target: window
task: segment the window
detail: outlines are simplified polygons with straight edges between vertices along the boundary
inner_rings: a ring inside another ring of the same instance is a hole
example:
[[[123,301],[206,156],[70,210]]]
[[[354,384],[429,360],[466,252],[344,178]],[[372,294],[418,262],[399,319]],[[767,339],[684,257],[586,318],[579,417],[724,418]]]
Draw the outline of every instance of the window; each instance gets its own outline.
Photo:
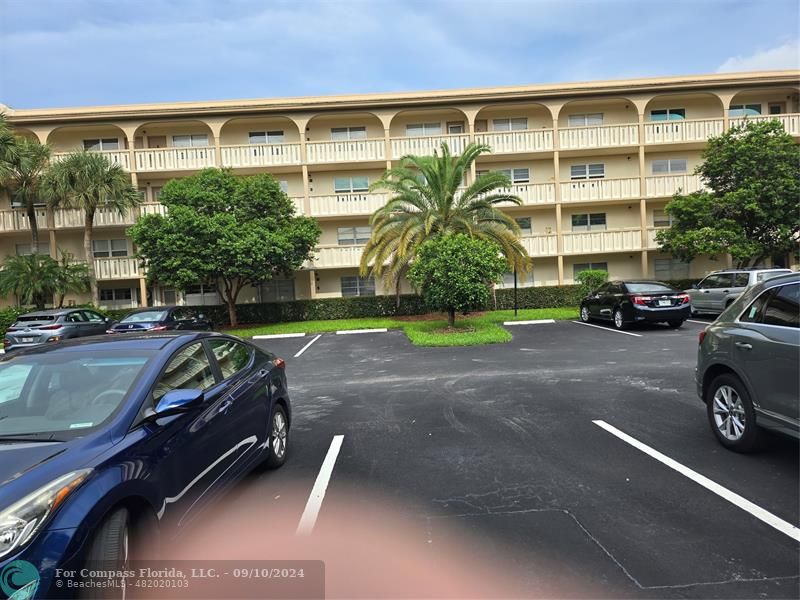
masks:
[[[159,202],[162,189],[161,187],[151,187],[151,191],[153,198],[154,202]]]
[[[500,131],[527,130],[528,126],[527,117],[521,117],[517,118],[511,118],[493,119],[493,131]]]
[[[685,108],[672,108],[670,109],[663,109],[651,110],[650,115],[650,121],[657,121],[680,120],[685,119]]]
[[[673,258],[657,258],[654,260],[655,268],[655,278],[659,280],[670,279],[683,279],[689,277],[689,263]]]
[[[428,123],[410,124],[406,125],[406,136],[421,136],[440,135],[442,132],[441,123],[435,122]]]
[[[82,312],[76,311],[66,315],[64,321],[68,323],[80,323],[85,322],[88,320]]]
[[[605,176],[605,168],[604,163],[595,163],[593,164],[585,164],[571,165],[570,170],[570,178],[573,180],[578,180],[604,178]]]
[[[608,267],[606,262],[591,262],[587,263],[577,263],[573,265],[573,279],[577,279],[577,276],[580,272],[588,270],[602,270],[608,272]]]
[[[168,392],[175,389],[194,389],[207,390],[215,384],[215,380],[209,359],[201,343],[194,343],[181,350],[171,359],[162,375],[153,390],[153,398],[155,403]]]
[[[371,234],[371,230],[370,226],[364,226],[360,227],[341,227],[337,229],[337,237],[339,245],[362,245],[367,243]]]
[[[27,243],[28,244],[16,244],[15,250],[17,256],[26,256],[32,254],[31,244]],[[50,249],[49,242],[44,242],[44,243],[40,241],[38,245],[38,253],[41,255],[50,255]]]
[[[652,174],[685,173],[688,171],[688,159],[656,159],[658,160],[653,160],[651,164]]]
[[[756,274],[756,283],[761,282],[779,276],[787,274],[793,271],[786,269],[784,270],[768,271],[760,272]]]
[[[351,127],[347,127],[331,128],[331,141],[341,141],[362,139],[366,139],[366,126],[353,126]]]
[[[247,367],[251,358],[251,352],[247,347],[240,343],[229,340],[210,340],[209,345],[216,359],[222,373],[223,379],[227,379]]]
[[[500,169],[497,171],[506,175],[513,184],[521,184],[530,182],[530,172],[528,168],[514,168],[512,169]]]
[[[116,288],[112,289],[106,288],[99,289],[100,296],[100,300],[105,302],[124,301],[129,301],[133,299],[133,294],[131,288]]]
[[[105,322],[105,318],[97,313],[87,310],[81,311],[85,317],[85,320],[92,323],[100,323]]]
[[[463,122],[447,122],[447,133],[452,135],[455,134],[461,134],[465,133],[465,128]]]
[[[295,299],[295,284],[294,279],[275,279],[261,283],[261,302],[275,302],[290,301]]]
[[[208,146],[208,134],[191,134],[189,135],[176,135],[172,136],[172,143],[173,147],[203,147]]]
[[[747,287],[749,284],[750,274],[745,272],[746,273],[738,273],[734,274],[733,286],[738,288],[743,287]]]
[[[733,281],[733,274],[717,274],[715,275],[711,275],[707,277],[702,281],[700,283],[698,287],[702,289],[719,289],[732,287]]]
[[[568,116],[568,127],[592,126],[603,125],[603,113],[588,113],[586,114],[572,114]]]
[[[93,240],[92,244],[93,254],[94,258],[121,257],[125,257],[128,256],[128,247],[126,239],[115,239],[111,240]]]
[[[189,286],[185,289],[185,294],[213,294],[217,293],[216,284],[202,283]]]
[[[606,230],[606,213],[592,213],[590,214],[575,214],[571,216],[572,227],[572,231]]]
[[[789,284],[781,287],[774,291],[767,302],[763,317],[763,324],[795,328],[800,327],[800,284]]]
[[[530,287],[534,287],[534,281],[533,270],[525,274],[518,272],[517,275],[517,288]],[[496,285],[497,289],[514,289],[514,271],[503,274],[503,280]]]
[[[341,277],[341,293],[343,297],[352,296],[375,296],[375,285],[374,278],[363,278],[355,276]]]
[[[120,147],[118,138],[102,138],[100,139],[89,139],[83,140],[83,144],[84,150],[91,151],[114,150],[118,150]]]
[[[515,220],[520,229],[520,235],[532,235],[532,219],[529,217],[521,217],[519,218],[515,218]]]
[[[672,216],[667,214],[664,209],[654,209],[653,214],[653,223],[654,227],[668,227],[672,225],[673,221]]]
[[[271,131],[249,132],[248,136],[250,144],[275,144],[284,142],[284,130],[274,130],[276,131]]]
[[[729,117],[741,117],[761,115],[761,104],[741,104],[737,105],[731,105],[729,111]]]
[[[337,193],[365,192],[369,190],[369,180],[367,176],[355,176],[351,177],[334,177],[334,191]]]
[[[768,113],[771,115],[776,115],[784,113],[784,107],[783,103],[770,103],[768,106]]]
[[[289,185],[288,181],[284,180],[280,180],[279,182],[279,186],[282,192],[288,194],[289,190]]]

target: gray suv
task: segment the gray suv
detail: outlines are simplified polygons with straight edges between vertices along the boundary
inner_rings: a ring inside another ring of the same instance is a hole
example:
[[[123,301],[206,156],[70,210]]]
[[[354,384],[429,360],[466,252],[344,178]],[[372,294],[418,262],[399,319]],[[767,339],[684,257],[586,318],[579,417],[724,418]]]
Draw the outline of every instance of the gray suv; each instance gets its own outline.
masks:
[[[2,344],[6,352],[19,349],[62,340],[93,335],[104,334],[113,321],[90,309],[76,308],[67,308],[33,312],[19,316],[14,324],[8,328]]]
[[[693,314],[704,313],[719,314],[737,298],[747,288],[770,278],[793,272],[789,269],[783,268],[751,268],[749,269],[729,269],[717,271],[710,274],[690,289],[684,291],[690,296]]]
[[[756,448],[760,428],[767,428],[800,438],[800,377],[798,373],[800,362],[800,272],[769,279],[748,289],[700,334],[696,376],[697,392],[706,404],[709,423],[713,432],[721,444],[732,450],[745,452]]]

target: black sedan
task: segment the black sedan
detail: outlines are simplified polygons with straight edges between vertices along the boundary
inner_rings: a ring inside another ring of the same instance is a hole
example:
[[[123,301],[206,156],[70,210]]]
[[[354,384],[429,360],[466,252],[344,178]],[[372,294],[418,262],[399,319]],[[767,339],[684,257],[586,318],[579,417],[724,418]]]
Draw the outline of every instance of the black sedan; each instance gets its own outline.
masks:
[[[179,307],[160,307],[139,309],[128,314],[106,332],[111,334],[130,333],[155,332],[171,330],[190,330],[209,331],[213,330],[213,323],[202,314],[196,313],[193,309],[177,306]]]
[[[674,328],[680,327],[691,314],[691,305],[689,295],[665,283],[654,281],[613,281],[605,284],[584,298],[580,306],[580,318],[584,323],[594,319],[612,321],[616,329],[625,329],[629,324],[649,322],[665,322]]]

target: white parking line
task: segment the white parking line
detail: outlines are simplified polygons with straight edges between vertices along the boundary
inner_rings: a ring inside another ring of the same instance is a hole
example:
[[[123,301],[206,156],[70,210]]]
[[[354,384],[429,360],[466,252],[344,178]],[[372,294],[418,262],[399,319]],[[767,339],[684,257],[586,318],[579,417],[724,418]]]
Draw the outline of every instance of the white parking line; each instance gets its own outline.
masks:
[[[347,330],[342,330],[336,331],[336,335],[358,334],[363,333],[384,333],[389,330],[386,328],[375,328],[373,329],[369,329]]]
[[[672,459],[600,419],[592,422],[610,433],[693,481],[750,514],[765,523],[795,540],[800,542],[800,528],[797,527],[711,480],[691,469]]]
[[[302,355],[305,351],[307,349],[322,336],[319,334],[306,344],[302,349],[297,352],[294,356],[296,358]]]
[[[617,333],[632,336],[638,337],[642,337],[641,334],[638,334],[626,331],[621,331],[616,329],[612,329],[605,327],[589,323],[585,323],[580,321],[570,321],[573,323],[593,327],[609,332]]]
[[[275,339],[290,338],[303,337],[307,334],[303,333],[286,333],[284,334],[257,335],[252,337],[252,339]]]
[[[708,325],[712,323],[709,321],[702,321],[690,319],[686,319],[686,322],[697,323],[697,324]]]
[[[326,491],[333,469],[343,441],[343,435],[335,435],[324,460],[315,482],[296,531],[297,535],[309,535],[313,531]]]
[[[502,324],[507,326],[511,325],[525,325],[540,324],[544,324],[555,323],[555,320],[551,319],[543,319],[539,320],[514,321],[507,321]]]

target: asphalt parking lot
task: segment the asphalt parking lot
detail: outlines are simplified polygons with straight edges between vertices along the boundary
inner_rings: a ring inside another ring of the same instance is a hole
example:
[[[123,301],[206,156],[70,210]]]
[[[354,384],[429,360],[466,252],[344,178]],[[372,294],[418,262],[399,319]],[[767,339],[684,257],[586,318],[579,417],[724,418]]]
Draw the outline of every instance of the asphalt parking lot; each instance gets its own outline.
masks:
[[[725,497],[698,484],[687,473],[695,472],[784,522],[797,526],[800,509],[798,443],[772,436],[762,453],[743,456],[724,450],[713,438],[692,381],[700,322],[687,322],[679,331],[658,325],[632,330],[630,335],[568,321],[511,328],[515,339],[507,344],[469,348],[416,348],[399,332],[260,340],[260,345],[286,359],[294,412],[290,457],[283,470],[250,476],[237,497],[257,496],[269,506],[281,506],[299,521],[310,495],[335,436],[344,436],[323,483],[314,532],[343,526],[328,508],[341,501],[368,513],[382,497],[405,514],[425,560],[433,560],[456,532],[474,543],[476,556],[497,555],[514,574],[517,593],[532,596],[611,597],[800,597],[800,549],[796,540]],[[641,449],[648,448],[677,463],[677,471]],[[627,433],[639,446],[623,439]]]

